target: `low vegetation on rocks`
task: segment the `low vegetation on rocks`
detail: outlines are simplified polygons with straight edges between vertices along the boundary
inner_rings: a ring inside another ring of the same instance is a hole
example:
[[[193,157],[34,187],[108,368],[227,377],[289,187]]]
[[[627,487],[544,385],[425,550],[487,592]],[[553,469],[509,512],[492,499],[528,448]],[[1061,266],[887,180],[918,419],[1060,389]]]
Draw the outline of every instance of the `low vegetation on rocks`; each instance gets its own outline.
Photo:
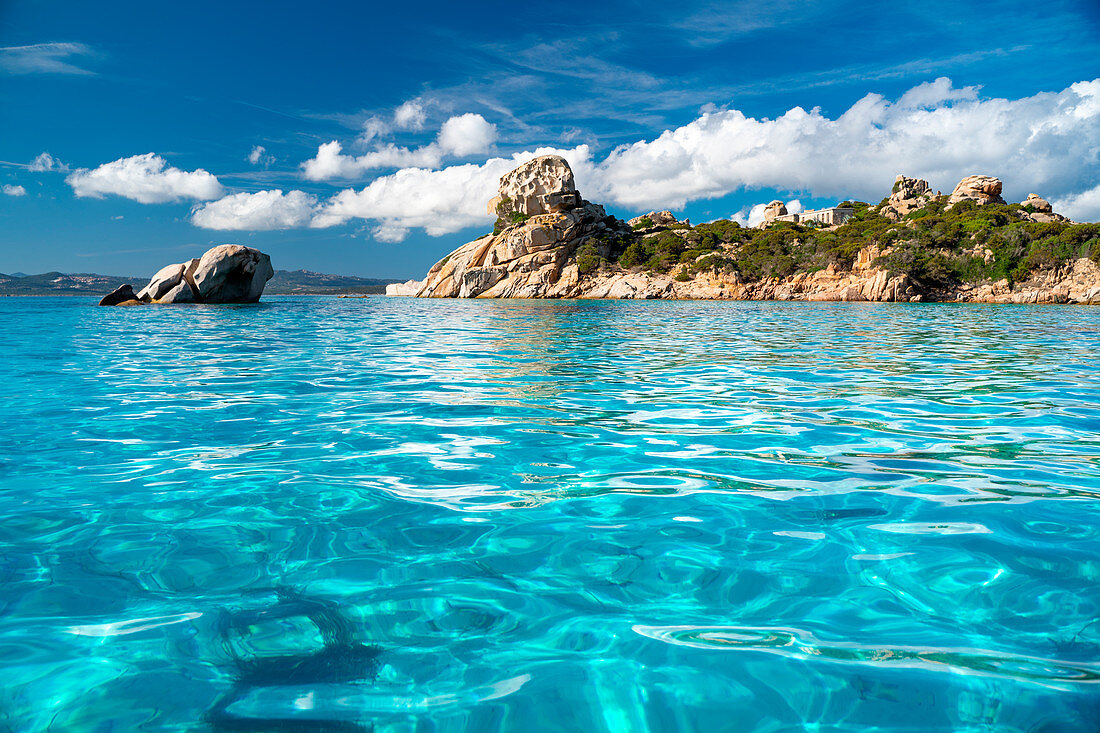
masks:
[[[432,267],[424,281],[412,281],[394,289],[423,297],[702,298],[907,301],[928,300],[989,300],[997,302],[1100,302],[1100,224],[1074,224],[1034,193],[1017,205],[1004,201],[1001,180],[987,175],[967,176],[947,195],[932,190],[927,180],[898,176],[890,193],[877,204],[851,200],[809,217],[788,216],[782,200],[765,206],[764,222],[751,228],[726,219],[694,225],[668,211],[653,211],[625,222],[580,197],[567,161],[551,154],[526,162],[502,178],[497,196],[488,202],[487,211],[498,216],[493,232],[461,246]]]
[[[841,206],[855,208],[855,215],[840,227],[822,228],[777,221],[766,228],[740,227],[737,222],[722,220],[634,238],[605,261],[607,266],[665,274],[675,270],[690,277],[709,268],[738,273],[744,281],[789,277],[799,272],[813,272],[831,266],[839,270],[850,270],[859,251],[873,245],[884,252],[876,262],[892,275],[904,274],[923,288],[936,289],[972,281],[1007,279],[1011,283],[1024,280],[1035,270],[1061,266],[1083,257],[1100,264],[1100,224],[1077,224],[1066,221],[1036,222],[1021,218],[1032,208],[1019,204],[985,204],[963,200],[945,211],[946,197],[941,197],[894,222],[865,202],[846,201]]]

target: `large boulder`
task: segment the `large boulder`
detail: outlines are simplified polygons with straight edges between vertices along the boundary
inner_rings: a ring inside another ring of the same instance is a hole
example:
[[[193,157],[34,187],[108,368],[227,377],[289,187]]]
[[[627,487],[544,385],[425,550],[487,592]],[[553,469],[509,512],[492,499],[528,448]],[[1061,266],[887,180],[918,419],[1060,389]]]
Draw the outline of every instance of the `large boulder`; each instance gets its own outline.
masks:
[[[575,186],[573,173],[566,159],[556,155],[543,155],[523,164],[501,178],[497,196],[490,200],[487,206],[487,212],[509,221],[512,214],[531,216],[569,210],[577,207],[582,202]]]
[[[783,201],[779,200],[774,200],[765,206],[764,213],[764,222],[767,223],[772,221],[779,216],[783,216],[788,214],[788,212]]]
[[[103,297],[98,305],[104,306],[127,305],[136,304],[140,302],[131,285],[127,283],[121,286],[111,293]]]
[[[131,299],[137,302],[165,304],[194,303],[222,304],[231,303],[250,303],[258,301],[268,280],[274,275],[269,256],[257,250],[239,245],[220,245],[209,250],[199,258],[182,263],[167,266],[158,271],[143,289],[135,295],[130,288]],[[101,305],[127,304],[124,302],[108,302],[119,298],[121,289],[101,300]]]
[[[1034,193],[1029,193],[1026,199],[1020,205],[1032,207],[1036,212],[1046,213],[1048,214],[1053,212],[1052,206],[1049,202],[1038,195]]]
[[[995,177],[984,175],[972,175],[966,177],[959,182],[948,199],[948,208],[961,201],[968,200],[975,201],[979,206],[992,203],[999,204],[1006,204],[1001,195],[1003,185],[1001,180]]]
[[[879,206],[879,213],[888,218],[897,222],[913,211],[920,209],[936,198],[937,194],[933,193],[927,180],[898,175],[893,186],[890,197]]]
[[[204,303],[251,303],[259,301],[266,283],[275,275],[269,256],[257,250],[239,245],[226,244],[218,246],[204,253],[194,269],[193,280],[198,294],[197,301]]]
[[[671,228],[690,228],[690,220],[679,221],[670,211],[663,211],[652,211],[646,214],[628,220],[627,224],[639,234],[643,234]]]

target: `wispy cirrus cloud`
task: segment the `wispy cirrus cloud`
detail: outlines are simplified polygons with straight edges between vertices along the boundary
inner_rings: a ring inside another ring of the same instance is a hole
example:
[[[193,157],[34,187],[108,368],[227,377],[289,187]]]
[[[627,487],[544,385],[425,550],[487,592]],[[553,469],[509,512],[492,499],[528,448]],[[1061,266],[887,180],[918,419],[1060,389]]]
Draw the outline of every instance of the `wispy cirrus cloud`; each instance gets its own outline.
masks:
[[[95,73],[77,64],[80,59],[89,59],[95,55],[94,51],[84,43],[68,42],[58,42],[16,46],[0,47],[0,71],[13,75],[30,74],[50,74],[91,75]]]

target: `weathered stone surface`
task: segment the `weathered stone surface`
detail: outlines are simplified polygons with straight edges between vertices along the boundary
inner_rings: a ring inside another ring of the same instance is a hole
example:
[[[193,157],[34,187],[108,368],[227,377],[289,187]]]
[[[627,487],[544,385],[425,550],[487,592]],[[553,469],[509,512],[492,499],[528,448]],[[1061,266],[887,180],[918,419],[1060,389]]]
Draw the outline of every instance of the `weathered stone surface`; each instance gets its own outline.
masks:
[[[258,301],[268,280],[274,275],[269,256],[257,250],[239,245],[222,245],[209,250],[200,258],[164,267],[155,274],[148,285],[136,294],[130,292],[131,298],[144,303],[173,304],[178,303],[249,303]],[[100,304],[124,304],[106,302]],[[104,301],[114,296],[113,292]]]
[[[676,264],[662,274],[614,265],[592,266],[592,252],[605,259],[622,253],[628,242],[642,243],[671,234],[683,239],[685,252],[703,241],[701,233],[667,212],[654,211],[630,221],[641,228],[633,230],[595,205],[579,200],[570,209],[544,210],[544,193],[534,193],[521,205],[534,212],[525,220],[459,247],[434,265],[422,283],[414,281],[387,290],[393,294],[415,287],[420,297],[691,299],[783,300],[909,302],[950,299],[1002,302],[1100,302],[1100,269],[1089,260],[1079,260],[1071,267],[1036,274],[1027,282],[1010,286],[1006,281],[965,286],[943,291],[928,290],[927,283],[911,282],[906,275],[892,275],[876,263],[892,250],[869,245],[858,252],[850,269],[831,265],[817,271],[796,273],[788,277],[743,282],[738,271],[724,264],[740,245],[728,243],[695,258],[691,264]],[[898,176],[891,195],[879,208],[895,221],[941,197],[924,180]],[[546,180],[546,166],[526,164],[501,179],[501,191],[546,191],[519,174]],[[988,203],[1000,195],[1000,181],[986,177],[970,177],[960,185],[965,196],[982,196]],[[962,251],[991,264],[994,252],[976,239]],[[785,204],[777,200],[768,205],[767,217],[784,216]],[[570,179],[560,168],[563,161],[549,166],[558,181]],[[1035,211],[1028,216],[1058,217],[1052,212]],[[710,257],[715,265],[699,271]],[[582,247],[586,258],[577,256]]]
[[[925,206],[936,198],[937,194],[933,193],[928,182],[922,179],[912,178],[902,175],[898,175],[895,180],[890,197],[879,208],[879,213],[892,220],[899,221],[908,214]]]
[[[627,223],[636,233],[643,234],[671,228],[691,227],[688,220],[680,221],[669,211],[664,211],[652,211],[646,214],[628,220]]]
[[[195,295],[196,291],[187,280],[181,279],[175,286],[154,302],[161,304],[180,304],[193,303],[197,302]]]
[[[269,256],[255,249],[233,244],[217,246],[203,254],[194,270],[193,279],[198,295],[197,302],[217,304],[226,303],[250,303],[258,301],[268,280],[274,275]]]
[[[158,300],[175,287],[182,281],[184,272],[187,264],[173,264],[163,268],[154,275],[147,286],[138,292],[138,298],[146,302]]]
[[[964,178],[956,186],[948,200],[948,208],[961,201],[971,200],[981,205],[992,203],[1002,204],[1006,203],[1001,194],[1003,185],[1000,179],[985,175],[972,175]]]
[[[788,212],[783,201],[779,200],[773,200],[764,208],[764,222],[769,223],[779,216],[787,215]]]
[[[112,292],[102,298],[99,302],[99,306],[112,306],[124,304],[138,299],[130,284],[124,284]]]
[[[507,219],[512,214],[531,216],[568,210],[580,205],[580,197],[575,186],[573,172],[564,158],[556,155],[545,155],[536,158],[518,167],[501,178],[497,196],[490,200],[487,207],[488,213]]]
[[[566,161],[558,156],[543,156],[520,166],[501,179],[498,195],[490,204],[490,210],[506,219],[513,213],[521,213],[530,218],[459,247],[434,265],[416,293],[419,297],[495,297],[499,298],[570,297],[579,285],[579,270],[575,264],[566,269],[567,262],[580,246],[591,241],[598,252],[610,231],[628,232],[626,225],[607,215],[602,207],[584,202],[574,187],[572,173]]]
[[[1035,193],[1029,193],[1026,199],[1021,204],[1025,206],[1030,206],[1035,209],[1036,212],[1047,213],[1052,213],[1053,209],[1050,203]]]
[[[385,294],[388,296],[415,296],[423,285],[423,281],[409,280],[403,283],[392,283],[386,285]]]

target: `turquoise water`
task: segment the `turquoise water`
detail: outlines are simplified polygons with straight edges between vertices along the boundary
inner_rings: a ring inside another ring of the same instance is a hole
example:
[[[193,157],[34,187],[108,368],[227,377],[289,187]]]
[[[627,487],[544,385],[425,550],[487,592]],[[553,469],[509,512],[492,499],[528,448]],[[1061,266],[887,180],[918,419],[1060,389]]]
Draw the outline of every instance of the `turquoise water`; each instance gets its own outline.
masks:
[[[865,304],[622,302],[447,302],[400,299],[272,298],[260,306],[108,309],[79,298],[0,298],[4,348],[0,410],[0,729],[18,731],[244,730],[379,731],[1094,731],[1100,723],[1100,308]]]

